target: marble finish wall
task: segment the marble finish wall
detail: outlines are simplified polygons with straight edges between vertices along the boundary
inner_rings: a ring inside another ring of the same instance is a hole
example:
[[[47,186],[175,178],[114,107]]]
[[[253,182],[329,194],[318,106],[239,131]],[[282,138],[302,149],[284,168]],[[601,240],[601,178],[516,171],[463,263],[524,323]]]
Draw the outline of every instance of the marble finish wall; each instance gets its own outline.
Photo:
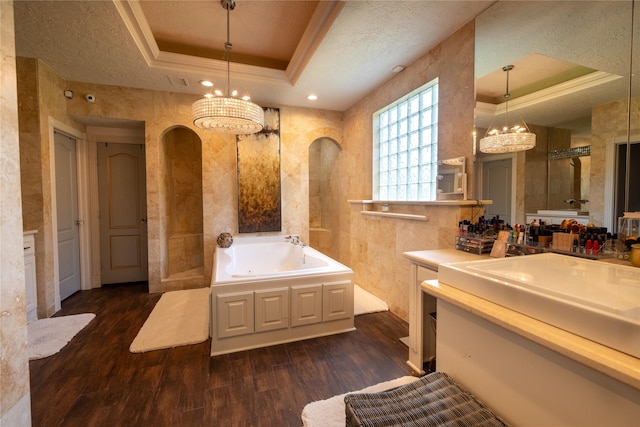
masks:
[[[335,167],[337,159],[340,154],[340,147],[332,140],[325,138],[312,142],[309,152],[309,169],[310,173],[309,180],[309,208],[310,212],[309,223],[309,244],[332,258],[338,258],[339,235],[334,239],[333,231],[339,228],[337,217],[338,208],[343,201],[335,199],[333,183],[339,173]]]
[[[164,227],[167,238],[167,262],[163,266],[163,279],[189,272],[204,276],[202,270],[204,263],[203,238],[202,167],[202,144],[197,135],[187,128],[177,127],[167,132],[163,138],[164,155],[161,163],[164,168],[162,172],[165,198],[164,205]]]
[[[20,180],[20,162],[18,116],[18,97],[16,87],[16,67],[13,10],[13,2],[2,1],[0,5],[0,124],[2,139],[0,146],[0,392],[0,426],[27,426],[31,425],[30,404],[29,371],[26,344],[27,340],[24,263],[22,227]]]
[[[604,223],[605,178],[606,154],[607,145],[622,140],[626,141],[628,120],[627,113],[627,100],[623,99],[615,102],[595,107],[592,111],[592,132],[591,149],[589,209],[590,219],[596,224]],[[640,134],[640,97],[631,99],[631,128],[628,133],[633,136]]]
[[[361,205],[349,204],[346,200],[370,199],[372,195],[372,113],[435,78],[439,78],[439,134],[438,155],[439,159],[464,156],[469,166],[469,175],[473,175],[473,151],[472,134],[474,127],[474,23],[469,23],[386,83],[345,112],[343,151],[337,159],[336,167],[341,173],[334,185],[335,192],[341,203],[339,212],[340,260],[354,269],[356,283],[387,301],[392,311],[407,320],[409,263],[401,254],[405,251],[453,247],[457,222],[461,219],[470,219],[481,214],[478,209],[451,207],[402,207],[402,212],[424,214],[429,218],[427,222],[393,219],[373,219],[360,215]],[[469,188],[473,189],[473,179],[469,180]]]
[[[353,218],[349,199],[367,199],[371,197],[372,113],[417,87],[437,77],[440,85],[439,158],[463,156],[471,159],[474,97],[473,89],[474,25],[470,23],[344,113],[287,106],[273,106],[281,109],[282,232],[300,234],[302,239],[309,240],[309,144],[320,138],[332,138],[341,148],[330,177],[329,193],[334,207],[335,229],[331,229],[332,256],[356,269],[356,278],[390,302],[392,309],[402,315],[407,311],[407,299],[397,291],[406,283],[408,264],[401,256],[401,251],[452,246],[454,237],[447,234],[455,229],[458,220],[473,213],[462,208],[451,212],[441,208],[427,208],[430,225],[421,227],[415,223],[396,222],[397,231],[384,234],[386,238],[372,239],[371,235],[382,236],[377,228],[389,225]],[[167,236],[170,228],[165,217],[166,189],[164,182],[164,151],[161,145],[163,133],[177,125],[192,129],[202,142],[202,210],[204,266],[204,283],[210,282],[216,236],[222,232],[237,233],[235,136],[215,134],[195,128],[191,122],[191,104],[197,98],[191,95],[73,82],[64,82],[37,62],[39,118],[50,116],[77,127],[73,117],[96,117],[142,121],[145,125],[149,282],[152,293],[202,285],[198,283],[175,281],[163,282],[163,267],[170,257]],[[41,211],[38,217],[38,235],[45,241],[45,256],[50,256],[46,244],[52,233],[47,229],[50,201],[46,172],[42,172]],[[40,149],[41,168],[48,169],[48,153]],[[63,88],[75,91],[73,100],[62,97]],[[48,146],[48,135],[40,130],[40,146]],[[50,293],[54,285],[46,278],[44,293]],[[96,103],[86,103],[85,96],[90,93],[96,97]],[[473,162],[469,161],[469,172],[472,177]],[[393,267],[388,266],[389,260],[393,260]],[[474,188],[470,178],[469,187]]]
[[[170,255],[167,246],[167,234],[169,226],[165,217],[166,198],[163,171],[164,151],[160,143],[165,132],[175,126],[183,126],[192,130],[202,141],[202,210],[204,267],[204,284],[208,284],[211,279],[216,236],[222,232],[237,233],[236,162],[235,136],[218,134],[194,128],[191,117],[191,104],[198,98],[190,95],[72,82],[67,82],[67,88],[74,90],[75,98],[66,101],[66,112],[70,115],[102,117],[143,121],[145,125],[147,196],[149,283],[151,292],[160,292],[198,286],[203,281],[162,281],[162,269]],[[280,108],[281,122],[282,216],[282,234],[291,233],[300,234],[303,239],[308,239],[308,209],[309,189],[308,161],[309,145],[318,138],[326,137],[342,141],[342,113],[286,106],[273,106]],[[96,103],[90,104],[83,99],[88,92],[96,95]]]
[[[42,318],[49,317],[56,311],[54,262],[53,253],[53,228],[51,167],[52,155],[48,120],[52,118],[81,132],[85,128],[66,114],[63,92],[66,83],[43,63],[35,59],[27,58],[17,58],[17,82],[19,105],[20,157],[21,167],[23,226],[25,230],[37,230],[35,237],[37,291],[38,299],[38,316]]]

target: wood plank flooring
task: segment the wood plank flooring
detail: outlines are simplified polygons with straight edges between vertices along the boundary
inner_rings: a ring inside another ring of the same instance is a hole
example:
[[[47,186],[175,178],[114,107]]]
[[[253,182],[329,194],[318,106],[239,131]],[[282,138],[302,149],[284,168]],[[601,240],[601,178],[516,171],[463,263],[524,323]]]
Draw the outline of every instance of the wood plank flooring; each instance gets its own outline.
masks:
[[[210,339],[201,344],[139,354],[130,353],[128,348],[161,295],[149,294],[146,283],[135,283],[79,292],[62,302],[62,309],[56,316],[91,312],[97,317],[59,353],[51,357],[30,362],[32,413],[32,426],[297,426],[301,426],[300,412],[307,403],[361,388],[412,373],[406,362],[409,350],[398,339],[408,334],[408,324],[390,312],[361,315],[356,317],[356,331],[331,336],[214,357],[209,356]]]

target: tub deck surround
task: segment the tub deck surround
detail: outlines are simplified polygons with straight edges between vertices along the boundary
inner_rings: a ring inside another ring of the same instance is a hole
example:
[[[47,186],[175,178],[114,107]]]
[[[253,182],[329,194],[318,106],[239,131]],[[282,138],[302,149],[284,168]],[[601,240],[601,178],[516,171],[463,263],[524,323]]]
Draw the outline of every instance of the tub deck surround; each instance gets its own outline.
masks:
[[[286,241],[283,235],[259,237],[234,237],[234,244],[228,248],[216,248],[214,259],[214,273],[211,285],[211,356],[350,331],[354,329],[353,300],[353,271],[309,246],[296,245]]]

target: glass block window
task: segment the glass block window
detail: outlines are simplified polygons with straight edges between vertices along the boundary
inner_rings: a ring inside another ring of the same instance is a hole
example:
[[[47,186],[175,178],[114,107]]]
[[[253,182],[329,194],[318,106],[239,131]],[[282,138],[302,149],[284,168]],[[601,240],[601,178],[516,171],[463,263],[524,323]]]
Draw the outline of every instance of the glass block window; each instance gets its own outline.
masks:
[[[438,113],[438,80],[435,79],[377,112],[373,116],[374,153],[373,160],[373,196],[375,200],[386,201],[431,201],[436,200]]]

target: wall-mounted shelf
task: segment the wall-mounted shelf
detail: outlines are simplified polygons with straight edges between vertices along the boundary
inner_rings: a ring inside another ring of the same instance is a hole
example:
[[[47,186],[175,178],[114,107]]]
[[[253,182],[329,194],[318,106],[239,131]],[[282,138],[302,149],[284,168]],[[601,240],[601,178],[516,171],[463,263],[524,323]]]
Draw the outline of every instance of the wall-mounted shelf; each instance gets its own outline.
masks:
[[[389,201],[367,200],[347,200],[351,205],[361,205],[362,209],[360,213],[364,216],[385,218],[402,220],[421,221],[425,222],[428,221],[428,216],[419,212],[416,214],[416,207],[451,207],[480,206],[493,204],[491,200],[448,200],[426,201]],[[406,212],[398,212],[397,210],[414,211],[410,213]]]
[[[373,211],[368,211],[362,210],[364,211],[360,211],[361,214],[367,216],[372,216],[392,218],[401,219],[421,221],[428,221],[428,219],[425,215],[421,215],[398,213],[389,212]]]

